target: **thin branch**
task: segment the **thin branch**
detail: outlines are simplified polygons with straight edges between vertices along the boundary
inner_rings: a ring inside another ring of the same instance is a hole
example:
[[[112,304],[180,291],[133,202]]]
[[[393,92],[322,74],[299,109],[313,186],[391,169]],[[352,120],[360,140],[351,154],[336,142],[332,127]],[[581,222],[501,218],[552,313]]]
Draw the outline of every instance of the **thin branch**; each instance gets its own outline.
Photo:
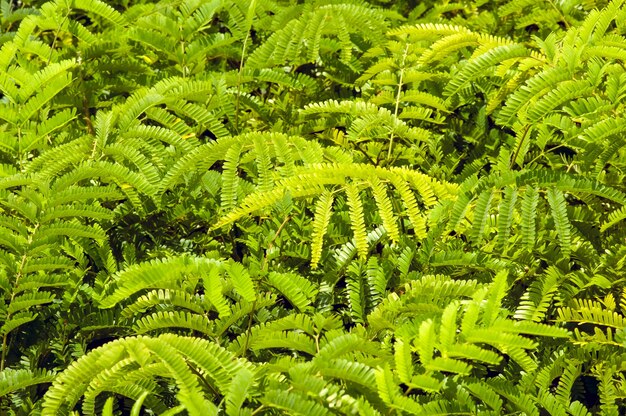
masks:
[[[390,135],[389,147],[387,156],[387,160],[391,159],[394,136],[395,126],[395,121],[397,120],[399,109],[400,97],[402,92],[404,72],[404,68],[408,54],[409,48],[409,44],[407,41],[403,55],[400,69],[400,73],[395,105],[394,116],[394,125]]]

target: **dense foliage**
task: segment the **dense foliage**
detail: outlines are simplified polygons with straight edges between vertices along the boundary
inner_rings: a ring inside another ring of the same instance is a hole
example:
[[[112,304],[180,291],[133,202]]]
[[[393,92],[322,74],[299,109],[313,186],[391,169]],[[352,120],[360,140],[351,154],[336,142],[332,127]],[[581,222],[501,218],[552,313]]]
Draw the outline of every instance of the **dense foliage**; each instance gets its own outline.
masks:
[[[470,1],[312,0],[0,1],[0,415],[212,415],[375,415],[400,414],[619,415],[626,410],[626,114],[626,6],[624,0],[492,0]]]

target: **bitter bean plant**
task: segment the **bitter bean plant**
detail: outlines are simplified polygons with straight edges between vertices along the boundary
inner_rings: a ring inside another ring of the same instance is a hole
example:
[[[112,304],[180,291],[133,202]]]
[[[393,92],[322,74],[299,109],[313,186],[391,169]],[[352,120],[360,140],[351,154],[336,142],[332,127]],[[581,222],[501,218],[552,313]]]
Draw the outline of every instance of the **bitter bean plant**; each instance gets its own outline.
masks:
[[[114,0],[0,1],[0,415],[245,415],[575,415],[626,415],[626,1],[589,0]]]

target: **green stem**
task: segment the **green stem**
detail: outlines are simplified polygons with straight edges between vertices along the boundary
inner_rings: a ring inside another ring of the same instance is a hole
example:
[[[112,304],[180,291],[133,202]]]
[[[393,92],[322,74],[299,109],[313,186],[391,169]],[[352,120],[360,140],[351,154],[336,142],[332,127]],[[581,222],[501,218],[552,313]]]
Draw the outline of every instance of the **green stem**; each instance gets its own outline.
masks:
[[[2,351],[0,361],[0,371],[3,371],[5,369],[6,359],[7,355],[8,333],[4,333],[2,341]],[[14,287],[17,287],[23,275],[23,271],[27,258],[26,254],[23,254],[16,276]],[[9,305],[10,306],[14,299],[16,295],[15,289],[13,290],[10,298]],[[7,314],[5,322],[9,322],[11,318],[11,314]],[[29,245],[32,241],[32,234],[29,240]]]
[[[529,131],[531,126],[530,124],[529,124],[525,126],[520,142],[515,151],[512,158],[511,157],[510,167],[508,168],[512,169],[518,156],[520,151],[524,144],[524,142]],[[521,164],[520,167],[522,167]]]
[[[252,26],[252,22],[255,8],[256,8],[256,0],[250,2],[248,9],[248,12],[246,17],[247,29],[246,35],[243,43],[238,72],[237,79],[237,90],[235,108],[235,121],[234,125],[236,133],[239,134],[239,115],[240,105],[241,83],[241,79],[243,68],[244,63],[245,53],[250,35],[250,31]]]
[[[400,69],[400,73],[398,87],[396,97],[394,115],[394,125],[390,135],[389,149],[388,150],[387,159],[388,161],[391,157],[394,138],[395,124],[398,116],[399,108],[400,98],[402,91],[404,71],[404,68],[408,54],[409,48],[409,44],[407,41],[403,55]]]
[[[247,325],[245,342],[241,357],[245,357],[246,356],[249,345],[249,340],[251,335],[251,331],[254,312],[256,311],[256,301],[254,301],[252,305],[252,307],[248,316],[248,321]]]

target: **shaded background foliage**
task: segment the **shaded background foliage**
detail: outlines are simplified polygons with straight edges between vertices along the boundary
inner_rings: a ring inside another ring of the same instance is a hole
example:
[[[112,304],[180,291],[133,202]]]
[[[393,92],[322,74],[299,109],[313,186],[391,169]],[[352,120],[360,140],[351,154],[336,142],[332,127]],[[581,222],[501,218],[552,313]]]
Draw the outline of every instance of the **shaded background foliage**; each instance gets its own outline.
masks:
[[[621,1],[481,1],[477,2],[200,0],[148,2],[77,0],[0,2],[0,337],[0,413],[20,415],[103,414],[303,414],[436,414],[619,415],[625,407],[624,352],[625,267],[624,104],[626,97],[626,8]]]

